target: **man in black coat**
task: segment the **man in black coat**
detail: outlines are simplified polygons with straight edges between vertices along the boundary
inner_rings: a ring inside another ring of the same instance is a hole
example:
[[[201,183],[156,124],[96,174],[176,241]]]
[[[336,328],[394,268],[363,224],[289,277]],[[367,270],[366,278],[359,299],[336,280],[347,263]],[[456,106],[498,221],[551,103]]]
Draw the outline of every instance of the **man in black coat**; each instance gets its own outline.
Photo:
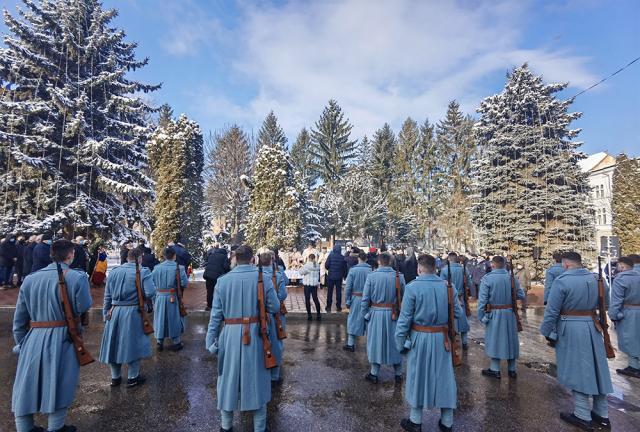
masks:
[[[31,235],[28,241],[23,250],[23,276],[26,276],[32,272],[33,260],[33,252],[36,245],[36,241],[37,235]]]
[[[414,249],[410,247],[406,249],[407,254],[403,266],[403,273],[405,278],[405,282],[407,284],[417,278],[417,261]]]
[[[8,234],[2,243],[0,243],[0,286],[13,287],[13,270],[16,264],[18,253],[18,249],[16,245],[16,240],[14,236]]]
[[[173,245],[176,253],[176,262],[180,265],[184,266],[186,271],[192,262],[192,257],[183,244],[178,242]]]
[[[44,234],[39,236],[40,240],[34,248],[33,253],[33,261],[32,268],[31,272],[36,272],[47,266],[52,262],[50,254],[50,250],[52,241],[52,235],[48,234]]]
[[[84,237],[79,236],[74,239],[74,252],[75,250],[74,258],[70,266],[71,269],[75,269],[87,272],[88,251],[87,251]]]
[[[206,310],[211,310],[213,294],[218,278],[230,271],[230,263],[226,249],[215,246],[208,253],[207,262],[203,276],[206,282],[207,296],[207,306]]]
[[[331,308],[333,299],[333,292],[335,287],[336,295],[336,308],[338,312],[342,311],[341,305],[342,295],[342,280],[346,277],[347,271],[347,261],[341,252],[341,248],[339,245],[335,245],[332,251],[329,255],[325,263],[325,268],[327,271],[327,286],[328,290],[327,297],[327,303],[326,312],[331,312]]]

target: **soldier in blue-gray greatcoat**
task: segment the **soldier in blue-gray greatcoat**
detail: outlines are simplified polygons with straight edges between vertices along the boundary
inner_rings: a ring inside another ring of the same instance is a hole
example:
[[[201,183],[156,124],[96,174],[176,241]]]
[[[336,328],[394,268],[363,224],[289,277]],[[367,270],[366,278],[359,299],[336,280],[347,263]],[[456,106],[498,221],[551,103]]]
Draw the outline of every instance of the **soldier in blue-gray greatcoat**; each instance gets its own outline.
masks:
[[[179,275],[181,287],[184,290],[187,286],[188,280],[184,266],[176,264],[176,251],[171,245],[164,250],[165,260],[161,263],[156,265],[152,273],[152,277],[156,288],[156,294],[154,306],[154,320],[153,325],[157,342],[158,351],[163,351],[163,342],[165,338],[171,338],[172,344],[169,349],[174,351],[178,351],[182,349],[183,345],[181,341],[181,336],[185,328],[185,319],[180,315],[178,294],[176,290],[177,286],[177,269],[179,269]]]
[[[511,378],[517,378],[516,361],[519,357],[519,340],[515,312],[512,307],[512,277],[505,268],[505,259],[501,256],[494,256],[491,262],[492,271],[486,274],[481,281],[478,300],[478,319],[486,325],[485,336],[485,351],[491,362],[489,369],[482,370],[482,374],[490,377],[501,378],[500,367],[500,360],[508,360],[508,373]],[[523,300],[525,296],[517,278],[513,278],[515,285],[517,299]]]
[[[621,369],[617,369],[617,373],[636,378],[640,378],[640,271],[635,270],[633,260],[628,257],[621,257],[617,264],[617,274],[613,281],[609,311],[609,317],[615,324],[615,329],[617,334],[619,350],[627,354],[629,362],[628,367]]]
[[[279,312],[270,317],[270,329],[269,336],[271,341],[273,353],[277,360],[278,366],[270,370],[272,383],[275,387],[282,384],[281,371],[281,367],[283,363],[284,347],[284,341],[278,338],[278,332],[277,327],[278,321],[282,324],[282,328],[286,333],[286,316]],[[289,281],[285,274],[284,267],[276,265],[276,283],[274,287],[277,295],[280,302],[284,302],[287,297],[287,286]],[[269,251],[261,253],[259,259],[264,271],[264,277],[273,281],[273,270],[276,257],[274,251]]]
[[[218,279],[213,299],[213,304],[206,339],[206,349],[218,356],[217,367],[217,407],[221,413],[221,431],[232,431],[234,411],[253,411],[254,432],[262,432],[266,430],[266,405],[271,399],[271,373],[265,366],[263,342],[260,331],[260,314],[258,306],[258,291],[259,269],[253,265],[253,250],[247,246],[241,246],[234,252],[237,264],[231,271]],[[266,314],[275,314],[279,309],[279,301],[270,278],[263,273],[264,295]]]
[[[453,423],[453,412],[457,403],[457,390],[452,361],[452,345],[448,333],[448,297],[447,284],[435,274],[435,258],[429,255],[421,255],[418,260],[418,277],[406,286],[395,334],[397,348],[402,352],[407,354],[407,375],[405,391],[405,398],[411,407],[410,418],[402,420],[401,425],[404,430],[411,432],[421,432],[422,409],[441,408],[441,416],[439,426],[442,431],[450,431]],[[464,314],[457,299],[454,295],[454,317]]]
[[[593,430],[593,423],[608,430],[611,426],[608,417],[607,395],[613,391],[603,338],[599,324],[596,323],[595,312],[598,307],[598,286],[595,276],[582,266],[581,255],[575,252],[565,252],[562,257],[564,273],[556,278],[552,286],[540,331],[556,349],[557,365],[557,377],[560,384],[572,391],[575,406],[573,413],[560,413],[561,418],[567,422],[587,431]],[[590,403],[590,396],[593,400],[593,407]],[[604,298],[608,298],[608,288]]]
[[[361,303],[362,310],[361,319],[366,321],[367,335],[367,351],[368,359],[371,365],[370,371],[366,376],[366,380],[378,384],[378,375],[381,365],[393,365],[395,373],[395,379],[397,383],[402,382],[402,359],[395,343],[395,336],[396,322],[393,318],[397,300],[396,280],[399,280],[401,293],[405,287],[404,276],[400,273],[396,272],[391,266],[392,257],[387,251],[378,256],[378,269],[370,274],[366,280]]]
[[[472,285],[472,280],[465,270],[462,264],[459,263],[459,256],[454,252],[448,253],[449,266],[445,265],[442,270],[440,276],[444,281],[448,280],[449,274],[448,266],[451,268],[451,282],[455,290],[455,294],[458,296],[459,302],[463,310],[465,309],[464,283],[468,287]],[[470,327],[466,314],[462,314],[462,316],[456,318],[456,328],[460,335],[463,349],[468,350],[468,334]]]
[[[151,356],[151,345],[148,337],[144,332],[141,310],[136,283],[136,263],[140,266],[142,255],[141,249],[135,248],[128,251],[127,263],[112,270],[107,280],[104,297],[103,312],[105,324],[99,360],[103,363],[109,364],[111,371],[111,386],[119,386],[122,380],[121,375],[122,365],[126,363],[128,367],[128,374],[127,387],[133,387],[143,383],[144,379],[140,374],[140,360]],[[140,278],[141,288],[145,298],[152,299],[155,295],[156,289],[149,269],[144,267],[140,269]]]
[[[564,269],[561,262],[562,260],[562,254],[559,250],[553,253],[554,264],[546,270],[545,274],[544,291],[544,303],[546,306],[553,281],[564,272]]]
[[[367,254],[361,251],[358,255],[358,264],[350,268],[348,273],[346,282],[345,303],[349,309],[349,313],[347,321],[347,334],[348,338],[347,343],[343,348],[347,351],[354,352],[356,338],[365,334],[365,325],[364,321],[361,317],[362,310],[361,301],[365,284],[368,276],[372,273],[371,266],[366,263],[367,258]]]
[[[64,421],[69,407],[74,399],[79,377],[79,363],[76,357],[74,345],[69,338],[67,325],[61,300],[57,264],[61,265],[73,314],[77,317],[89,310],[92,303],[87,274],[81,271],[69,269],[69,265],[74,259],[74,244],[66,240],[58,240],[51,245],[51,256],[53,262],[44,268],[26,277],[19,292],[13,324],[13,332],[16,345],[13,350],[19,355],[12,400],[12,411],[15,416],[17,432],[44,432],[45,429],[34,426],[33,414],[38,412],[48,414],[48,431],[73,432],[77,429],[72,426],[65,426]]]

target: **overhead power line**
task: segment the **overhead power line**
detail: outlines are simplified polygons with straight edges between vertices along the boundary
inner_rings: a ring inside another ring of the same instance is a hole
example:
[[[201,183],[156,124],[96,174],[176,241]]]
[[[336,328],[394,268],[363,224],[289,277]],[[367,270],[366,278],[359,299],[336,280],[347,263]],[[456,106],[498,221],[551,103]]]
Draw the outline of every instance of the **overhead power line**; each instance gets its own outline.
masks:
[[[635,63],[639,60],[640,60],[640,57],[637,57],[624,66],[587,88],[574,95],[574,96],[569,99],[573,101],[576,97],[577,97],[590,90],[594,88],[607,80],[621,72]]]

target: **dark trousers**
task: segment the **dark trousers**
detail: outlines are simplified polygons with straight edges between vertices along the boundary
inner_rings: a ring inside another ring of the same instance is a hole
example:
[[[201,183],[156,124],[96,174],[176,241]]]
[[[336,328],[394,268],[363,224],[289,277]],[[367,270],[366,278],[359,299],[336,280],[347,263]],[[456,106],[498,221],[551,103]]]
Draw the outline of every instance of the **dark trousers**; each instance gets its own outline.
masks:
[[[207,299],[207,307],[211,308],[212,306],[212,302],[214,291],[215,286],[217,282],[217,278],[213,279],[206,278],[208,279],[204,280],[206,281]]]
[[[13,285],[13,267],[14,266],[10,265],[8,266],[4,266],[0,267],[0,285]]]
[[[328,290],[327,297],[327,308],[331,308],[333,301],[333,292],[335,286],[336,296],[336,304],[337,308],[341,309],[342,289],[342,279],[327,279],[327,286]]]
[[[315,305],[317,313],[320,314],[320,303],[317,295],[317,291],[318,287],[316,286],[311,286],[305,285],[304,290],[305,304],[308,315],[311,315],[311,297],[313,297],[313,301]]]

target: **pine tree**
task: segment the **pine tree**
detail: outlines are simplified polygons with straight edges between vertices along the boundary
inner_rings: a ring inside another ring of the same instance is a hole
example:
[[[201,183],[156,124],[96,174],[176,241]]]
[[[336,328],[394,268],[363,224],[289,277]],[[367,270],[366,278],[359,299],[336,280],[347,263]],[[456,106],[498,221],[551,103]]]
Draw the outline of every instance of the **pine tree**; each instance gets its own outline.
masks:
[[[620,154],[616,160],[616,166],[613,177],[613,197],[612,201],[613,223],[613,234],[619,237],[622,253],[626,255],[640,253],[640,163],[640,158],[633,159],[624,154]]]
[[[249,213],[247,223],[247,242],[257,248],[264,246],[268,247],[289,248],[295,246],[303,229],[303,214],[300,203],[300,197],[295,186],[293,171],[286,152],[281,144],[278,142],[273,145],[263,145],[258,152],[255,165],[250,196]]]
[[[444,207],[444,194],[442,189],[438,187],[437,174],[439,167],[437,144],[435,137],[435,125],[431,124],[427,118],[420,127],[419,158],[419,190],[417,208],[420,236],[424,238],[425,242],[429,249],[435,250],[438,242],[437,227],[436,221],[439,219]]]
[[[401,243],[409,243],[411,239],[415,240],[419,228],[417,224],[421,201],[420,180],[420,174],[421,162],[420,131],[416,122],[409,117],[404,122],[398,135],[396,151],[393,157],[392,174],[393,182],[391,186],[391,193],[388,199],[390,212],[396,239]],[[408,230],[410,220],[417,225]]]
[[[299,198],[300,206],[299,205],[302,227],[297,244],[298,248],[304,248],[306,245],[317,242],[322,236],[320,232],[322,226],[321,211],[316,202],[312,197],[312,192],[309,187],[308,181],[301,175],[299,171],[294,172],[294,184]]]
[[[459,104],[455,101],[450,101],[445,118],[439,122],[436,127],[437,155],[439,168],[435,174],[436,182],[443,199],[443,208],[438,223],[440,230],[446,233],[446,245],[449,250],[468,250],[474,239],[474,232],[471,225],[470,214],[471,203],[471,165],[476,152],[476,144],[473,133],[473,122],[469,116],[465,117],[460,110]]]
[[[290,149],[290,158],[294,171],[298,172],[307,185],[312,186],[315,182],[315,177],[313,171],[313,156],[311,152],[311,137],[306,128],[303,128],[299,134],[295,142]]]
[[[161,126],[165,126],[169,123],[168,122],[172,120],[174,116],[174,114],[173,110],[169,104],[165,103],[166,104],[161,105],[158,111],[158,125]]]
[[[287,139],[282,128],[278,123],[278,120],[273,111],[271,111],[264,120],[258,134],[256,148],[257,153],[264,145],[274,146],[279,145],[286,149]]]
[[[0,100],[0,166],[6,167],[0,175],[3,208],[0,224],[0,230],[27,232],[62,231],[70,237],[74,232],[97,233],[104,238],[138,235],[133,230],[149,228],[144,215],[144,201],[153,197],[153,180],[144,174],[147,163],[145,143],[152,131],[146,119],[151,110],[138,94],[156,90],[159,86],[146,85],[127,77],[127,73],[145,66],[148,59],[135,59],[136,44],[125,42],[125,33],[110,25],[117,12],[103,9],[99,0],[65,0],[34,2],[24,0],[26,7],[17,19],[5,10],[4,19],[10,34],[6,36],[6,47],[0,50],[0,84],[7,89]]]
[[[155,227],[151,237],[157,254],[170,242],[180,241],[185,245],[198,264],[203,254],[202,233],[204,226],[204,182],[202,176],[204,161],[202,132],[197,124],[182,114],[176,121],[170,119],[155,131],[148,145],[149,153],[153,162],[152,168],[156,179],[156,191],[157,197],[154,209]]]
[[[213,144],[208,156],[208,168],[207,199],[210,204],[213,217],[222,222],[230,236],[232,243],[239,244],[244,238],[244,226],[248,212],[249,192],[240,182],[243,177],[248,178],[251,174],[253,159],[251,147],[247,134],[236,124],[215,135],[212,140]]]
[[[549,257],[556,249],[575,250],[584,253],[593,251],[593,224],[588,205],[588,188],[586,176],[578,167],[577,162],[584,157],[577,149],[582,144],[573,140],[580,131],[568,129],[570,122],[580,117],[581,113],[568,113],[572,100],[558,100],[554,95],[568,86],[565,84],[544,84],[542,77],[533,75],[526,64],[509,73],[507,83],[503,91],[482,101],[477,111],[482,115],[475,127],[480,146],[478,159],[474,166],[475,201],[473,207],[474,221],[479,229],[482,247],[496,253],[507,251],[517,259],[531,260],[533,246],[542,247],[542,256]]]
[[[349,122],[349,120],[344,118],[344,114],[336,101],[332,99],[324,110],[319,120],[316,122],[315,127],[311,132],[312,146],[312,153],[315,165],[314,169],[317,175],[327,184],[336,182],[345,171],[348,164],[356,155],[355,141],[350,141],[350,134],[353,126]]]

